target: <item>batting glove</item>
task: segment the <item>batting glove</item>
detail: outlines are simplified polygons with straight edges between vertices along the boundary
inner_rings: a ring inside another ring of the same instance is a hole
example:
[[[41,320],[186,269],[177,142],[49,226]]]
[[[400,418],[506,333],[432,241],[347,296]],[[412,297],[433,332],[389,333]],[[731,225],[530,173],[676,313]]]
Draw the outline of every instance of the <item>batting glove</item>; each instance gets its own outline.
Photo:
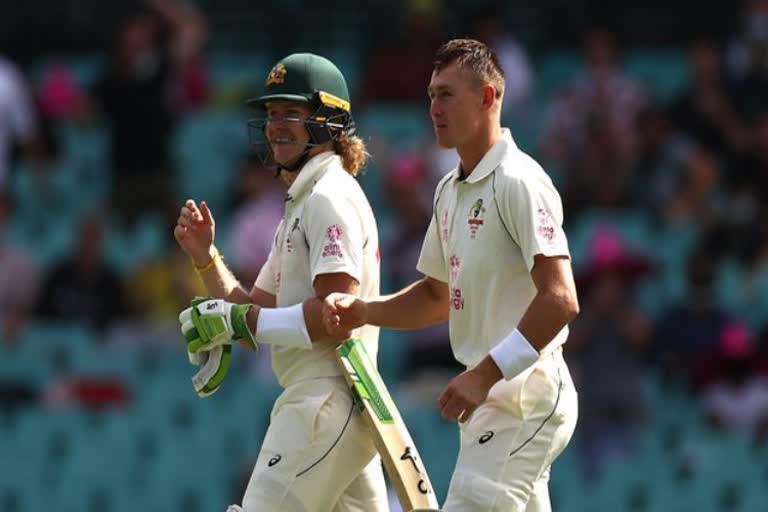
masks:
[[[220,299],[202,298],[195,298],[191,303],[191,307],[184,310],[179,316],[181,331],[187,341],[187,348],[191,362],[196,365],[202,361],[192,355],[204,351],[209,351],[218,346],[230,346],[233,340],[245,340],[253,350],[258,348],[253,335],[247,326],[246,315],[253,305],[249,304],[234,304]]]
[[[232,346],[231,344],[217,346],[208,351],[199,351],[194,353],[187,349],[189,359],[192,364],[200,367],[199,371],[191,378],[195,390],[199,397],[204,398],[209,396],[216,392],[221,385],[230,367]],[[195,329],[189,329],[186,334],[187,344],[199,340]]]
[[[200,369],[191,379],[195,390],[199,397],[204,398],[209,396],[216,392],[221,385],[230,367],[231,357],[232,345],[220,345],[209,351],[200,353],[205,360],[202,364]]]

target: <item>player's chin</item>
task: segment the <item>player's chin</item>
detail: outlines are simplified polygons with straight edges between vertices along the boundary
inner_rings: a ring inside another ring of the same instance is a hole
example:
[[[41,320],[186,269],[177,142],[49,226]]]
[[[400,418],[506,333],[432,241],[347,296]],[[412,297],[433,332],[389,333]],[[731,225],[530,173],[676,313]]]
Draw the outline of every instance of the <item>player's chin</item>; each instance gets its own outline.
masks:
[[[275,162],[283,166],[289,167],[297,161],[301,153],[301,152],[294,149],[288,150],[281,148],[276,148],[273,152]]]
[[[436,141],[438,145],[442,148],[447,149],[452,149],[456,147],[456,145],[452,138],[447,136],[447,134],[441,133],[437,130],[436,137]]]

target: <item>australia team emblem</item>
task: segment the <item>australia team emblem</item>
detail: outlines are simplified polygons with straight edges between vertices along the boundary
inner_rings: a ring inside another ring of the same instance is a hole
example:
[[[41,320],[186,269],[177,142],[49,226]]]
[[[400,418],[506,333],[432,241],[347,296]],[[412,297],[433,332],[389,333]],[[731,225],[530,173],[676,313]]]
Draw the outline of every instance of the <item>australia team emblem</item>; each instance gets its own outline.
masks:
[[[483,217],[486,209],[483,205],[483,199],[479,198],[470,209],[469,213],[468,222],[470,233],[470,237],[474,239],[479,229],[483,226],[484,222]]]
[[[268,86],[275,84],[283,84],[285,81],[285,77],[287,73],[287,69],[282,63],[278,63],[273,67],[268,75],[265,85]]]

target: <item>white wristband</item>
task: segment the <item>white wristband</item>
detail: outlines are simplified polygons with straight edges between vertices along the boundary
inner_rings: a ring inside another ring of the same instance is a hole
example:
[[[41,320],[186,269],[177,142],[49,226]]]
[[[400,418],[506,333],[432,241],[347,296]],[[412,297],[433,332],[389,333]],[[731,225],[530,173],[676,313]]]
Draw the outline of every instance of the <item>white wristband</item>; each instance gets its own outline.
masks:
[[[260,308],[258,316],[255,337],[258,343],[262,343],[300,349],[312,349],[312,344],[305,321],[303,311],[303,304],[300,303],[289,307],[281,308]]]
[[[530,343],[516,327],[512,332],[494,347],[490,350],[490,355],[501,371],[506,380],[510,380],[535,363],[539,357],[539,353]]]

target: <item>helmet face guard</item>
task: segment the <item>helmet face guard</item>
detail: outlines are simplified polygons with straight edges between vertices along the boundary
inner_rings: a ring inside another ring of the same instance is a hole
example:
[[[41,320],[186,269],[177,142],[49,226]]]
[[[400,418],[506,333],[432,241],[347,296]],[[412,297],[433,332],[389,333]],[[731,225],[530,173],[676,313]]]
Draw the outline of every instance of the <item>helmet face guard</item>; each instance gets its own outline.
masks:
[[[264,165],[268,167],[276,166],[291,171],[298,171],[303,164],[309,151],[314,148],[336,140],[343,135],[352,135],[355,131],[354,121],[349,110],[349,103],[334,96],[323,92],[317,92],[310,98],[303,100],[310,105],[317,105],[316,110],[303,123],[309,137],[309,141],[297,161],[291,168],[281,165],[274,160],[274,154],[267,138],[266,131],[268,120],[266,116],[266,102],[271,101],[300,101],[296,99],[282,99],[278,97],[252,101],[248,103],[264,116],[251,118],[247,121],[249,141]],[[294,122],[302,122],[297,118]]]

